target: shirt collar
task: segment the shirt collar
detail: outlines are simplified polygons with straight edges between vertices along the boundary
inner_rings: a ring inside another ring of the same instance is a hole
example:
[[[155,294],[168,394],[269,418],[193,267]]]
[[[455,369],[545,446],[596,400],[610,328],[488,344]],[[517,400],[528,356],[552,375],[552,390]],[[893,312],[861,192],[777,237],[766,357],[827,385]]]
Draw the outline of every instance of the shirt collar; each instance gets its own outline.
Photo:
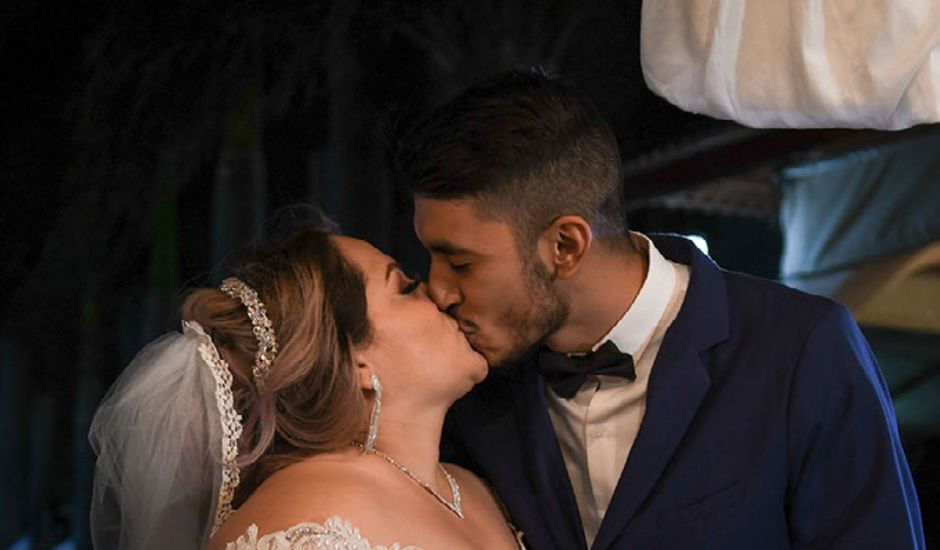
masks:
[[[658,325],[668,305],[676,287],[676,276],[674,268],[662,255],[650,239],[638,232],[631,232],[630,235],[640,252],[648,256],[648,270],[644,281],[633,303],[611,330],[592,347],[592,352],[608,340],[613,341],[620,351],[632,355],[635,362]]]

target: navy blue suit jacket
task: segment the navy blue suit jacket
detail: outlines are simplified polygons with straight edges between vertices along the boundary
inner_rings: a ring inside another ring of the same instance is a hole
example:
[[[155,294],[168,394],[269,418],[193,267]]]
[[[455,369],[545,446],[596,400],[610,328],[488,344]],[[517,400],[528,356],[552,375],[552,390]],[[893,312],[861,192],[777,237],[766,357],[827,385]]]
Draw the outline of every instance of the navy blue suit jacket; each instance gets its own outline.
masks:
[[[832,301],[798,292],[770,281],[721,270],[686,239],[654,235],[653,240],[665,257],[690,266],[691,278],[684,304],[665,336],[651,373],[644,419],[592,549],[703,548],[738,549],[805,548],[924,548],[919,506],[899,437],[888,392],[869,348],[848,311]],[[586,549],[578,510],[547,409],[544,382],[529,364],[510,376],[488,379],[452,407],[445,428],[444,456],[477,472],[493,485],[531,549]]]

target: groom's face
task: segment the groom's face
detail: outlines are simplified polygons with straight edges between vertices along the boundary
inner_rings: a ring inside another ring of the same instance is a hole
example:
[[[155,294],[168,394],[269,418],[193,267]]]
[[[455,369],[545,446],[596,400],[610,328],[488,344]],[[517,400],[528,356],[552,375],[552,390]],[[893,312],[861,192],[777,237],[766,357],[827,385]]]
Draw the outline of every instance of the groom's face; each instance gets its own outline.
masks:
[[[521,255],[512,229],[507,223],[478,215],[479,204],[472,200],[441,200],[416,197],[414,225],[417,236],[430,254],[431,261],[428,285],[430,295],[439,308],[457,319],[471,346],[485,357],[491,367],[496,368],[516,361],[527,351],[561,326],[567,314],[565,302],[555,289],[551,277],[534,249],[525,258]]]

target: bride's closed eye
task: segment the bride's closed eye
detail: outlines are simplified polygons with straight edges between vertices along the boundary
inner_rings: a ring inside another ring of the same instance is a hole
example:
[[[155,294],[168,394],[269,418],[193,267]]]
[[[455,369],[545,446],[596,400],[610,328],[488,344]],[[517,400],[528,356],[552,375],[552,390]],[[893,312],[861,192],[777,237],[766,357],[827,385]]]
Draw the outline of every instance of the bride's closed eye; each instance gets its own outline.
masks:
[[[415,277],[410,280],[410,282],[401,289],[400,293],[404,295],[413,293],[420,285],[422,281],[421,281],[420,277]]]

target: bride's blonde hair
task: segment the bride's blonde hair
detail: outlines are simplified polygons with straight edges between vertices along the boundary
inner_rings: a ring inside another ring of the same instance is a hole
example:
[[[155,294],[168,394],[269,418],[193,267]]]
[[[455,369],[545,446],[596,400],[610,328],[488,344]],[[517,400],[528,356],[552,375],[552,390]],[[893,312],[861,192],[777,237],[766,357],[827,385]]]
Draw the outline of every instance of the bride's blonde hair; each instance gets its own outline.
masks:
[[[239,488],[236,505],[274,471],[310,455],[347,446],[360,437],[367,421],[367,402],[360,387],[352,354],[354,346],[367,344],[372,334],[367,312],[364,278],[360,270],[343,257],[328,233],[316,228],[302,228],[270,241],[250,252],[233,270],[233,274],[257,292],[272,323],[279,349],[260,391],[251,374],[258,344],[243,303],[214,288],[199,288],[189,294],[182,305],[182,317],[202,325],[233,369],[235,406],[243,418],[244,430],[238,446],[243,481]]]

